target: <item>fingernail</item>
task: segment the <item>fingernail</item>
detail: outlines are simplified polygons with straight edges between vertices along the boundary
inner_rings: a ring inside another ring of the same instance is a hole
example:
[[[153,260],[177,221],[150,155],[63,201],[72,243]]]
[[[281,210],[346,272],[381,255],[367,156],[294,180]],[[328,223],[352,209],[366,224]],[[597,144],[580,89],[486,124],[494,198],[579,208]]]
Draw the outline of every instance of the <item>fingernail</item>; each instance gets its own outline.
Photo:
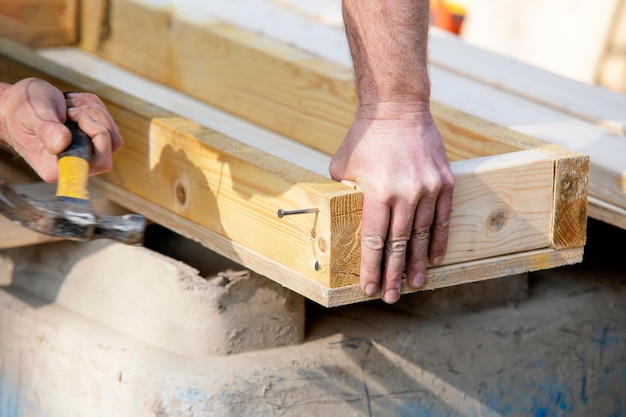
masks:
[[[414,276],[413,277],[411,281],[411,285],[413,288],[417,288],[421,287],[424,283],[425,281],[424,275],[423,273],[419,273]]]
[[[443,257],[442,256],[438,256],[433,259],[433,265],[436,266],[440,265],[443,259]]]
[[[400,297],[400,294],[398,290],[394,289],[390,289],[384,292],[383,298],[384,302],[389,303],[387,304],[392,304],[398,301]]]
[[[375,295],[378,291],[378,285],[374,283],[368,283],[365,288],[365,294],[370,297]]]

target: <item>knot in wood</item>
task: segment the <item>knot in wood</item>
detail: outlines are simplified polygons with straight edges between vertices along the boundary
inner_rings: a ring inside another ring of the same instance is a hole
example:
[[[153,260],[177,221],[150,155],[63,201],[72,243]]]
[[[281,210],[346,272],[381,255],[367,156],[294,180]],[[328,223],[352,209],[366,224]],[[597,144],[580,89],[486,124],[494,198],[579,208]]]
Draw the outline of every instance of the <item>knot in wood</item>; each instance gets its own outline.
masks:
[[[504,204],[500,204],[490,211],[486,217],[485,221],[485,225],[488,232],[495,233],[501,231],[506,225],[509,221],[511,216],[511,211],[509,207]]]
[[[181,181],[176,181],[175,185],[174,186],[174,192],[177,203],[182,207],[186,206],[188,196],[187,193],[186,189],[184,185]]]

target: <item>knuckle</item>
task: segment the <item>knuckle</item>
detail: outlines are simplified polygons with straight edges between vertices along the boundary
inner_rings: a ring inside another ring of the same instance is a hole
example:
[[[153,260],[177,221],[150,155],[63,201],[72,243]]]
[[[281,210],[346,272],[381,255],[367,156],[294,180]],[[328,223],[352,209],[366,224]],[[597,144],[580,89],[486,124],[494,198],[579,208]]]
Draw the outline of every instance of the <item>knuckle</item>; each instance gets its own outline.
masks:
[[[112,162],[109,160],[105,160],[93,165],[92,170],[95,174],[98,174],[108,172],[112,167]]]
[[[432,229],[438,232],[445,231],[449,230],[451,219],[452,218],[448,217],[444,219],[433,224]]]
[[[81,99],[81,101],[86,101],[92,103],[99,103],[101,102],[100,98],[96,94],[88,92],[84,92],[79,95]]]
[[[367,248],[371,250],[377,251],[381,251],[384,249],[385,245],[385,239],[382,237],[378,235],[369,235],[362,238],[362,244]]]
[[[406,252],[407,248],[407,241],[405,240],[390,240],[386,242],[385,243],[385,250],[387,253],[394,254],[403,254]]]
[[[428,225],[427,227],[415,228],[412,231],[412,239],[415,239],[420,241],[424,241],[429,239],[430,235],[430,228]]]

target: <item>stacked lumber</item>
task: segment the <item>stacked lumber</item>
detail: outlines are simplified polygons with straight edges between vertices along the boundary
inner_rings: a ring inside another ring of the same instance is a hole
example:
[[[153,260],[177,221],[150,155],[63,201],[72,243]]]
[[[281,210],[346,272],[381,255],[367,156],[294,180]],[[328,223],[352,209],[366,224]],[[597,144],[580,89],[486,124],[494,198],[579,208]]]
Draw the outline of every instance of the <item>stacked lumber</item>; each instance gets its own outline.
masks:
[[[280,157],[271,155],[181,115],[129,95],[119,89],[52,62],[28,50],[6,41],[0,42],[0,77],[9,82],[28,76],[44,77],[63,89],[92,91],[102,97],[121,129],[127,145],[116,156],[113,170],[97,181],[106,198],[131,209],[238,262],[323,305],[332,306],[367,300],[358,287],[360,221],[362,198],[360,192]],[[456,181],[449,251],[443,266],[430,269],[425,290],[580,262],[585,238],[588,157],[472,116],[445,105],[434,104],[435,114],[446,143]],[[112,62],[119,62],[143,75],[205,100],[279,132],[331,155],[340,143],[355,106],[350,68],[224,22],[200,25],[180,21],[168,11],[136,2],[116,0],[108,3],[107,31],[80,37],[97,41],[97,53]],[[278,219],[277,209],[317,208],[319,213]],[[85,21],[84,28],[99,29]],[[405,285],[402,292],[414,291]],[[137,33],[151,33],[142,38]]]
[[[317,8],[264,0],[254,0],[247,3],[248,14],[223,2],[204,4],[197,10],[156,7],[130,0],[116,0],[111,3],[109,24],[105,37],[94,23],[87,26],[80,38],[98,42],[87,42],[85,48],[109,60],[295,140],[330,154],[335,152],[350,124],[356,103],[350,59],[344,34],[335,16],[339,11],[326,4],[318,4]],[[589,156],[591,160],[589,190],[590,216],[626,229],[625,139],[626,97],[604,89],[567,79],[463,43],[456,38],[433,29],[431,39],[431,73],[434,101],[494,123]],[[471,150],[449,149],[450,159],[483,156],[490,153],[474,140],[462,140]],[[445,117],[435,104],[435,121],[445,130]],[[143,31],[158,34],[135,43],[136,34]]]

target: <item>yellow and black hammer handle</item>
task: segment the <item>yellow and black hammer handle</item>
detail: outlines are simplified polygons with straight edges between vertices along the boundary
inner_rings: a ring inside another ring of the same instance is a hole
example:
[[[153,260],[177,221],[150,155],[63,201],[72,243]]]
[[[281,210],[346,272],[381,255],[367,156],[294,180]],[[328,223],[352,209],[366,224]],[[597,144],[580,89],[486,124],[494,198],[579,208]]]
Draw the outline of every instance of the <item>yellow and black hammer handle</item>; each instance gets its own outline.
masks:
[[[93,145],[91,139],[74,121],[67,119],[65,124],[72,133],[72,140],[70,146],[58,156],[58,181],[56,194],[57,198],[70,198],[84,200],[89,200],[88,185],[88,179],[90,166],[93,156]]]

